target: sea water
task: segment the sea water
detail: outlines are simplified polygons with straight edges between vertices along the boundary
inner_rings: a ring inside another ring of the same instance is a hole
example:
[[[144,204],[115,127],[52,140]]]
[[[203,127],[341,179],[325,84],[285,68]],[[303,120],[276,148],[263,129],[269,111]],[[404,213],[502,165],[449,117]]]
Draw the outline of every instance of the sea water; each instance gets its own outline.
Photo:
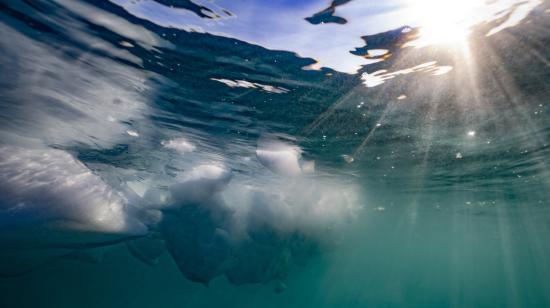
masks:
[[[545,307],[550,305],[550,208],[549,34],[550,6],[541,1],[447,4],[395,1],[383,4],[366,1],[252,1],[237,3],[226,1],[39,1],[3,1],[0,11],[0,307]]]

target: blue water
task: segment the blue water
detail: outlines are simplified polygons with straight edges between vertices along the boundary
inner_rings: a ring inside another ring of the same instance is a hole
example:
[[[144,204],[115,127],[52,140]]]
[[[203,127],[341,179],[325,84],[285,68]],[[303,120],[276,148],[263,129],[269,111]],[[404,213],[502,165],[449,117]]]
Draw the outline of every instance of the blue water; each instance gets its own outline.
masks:
[[[550,127],[549,114],[550,82],[550,7],[546,1],[494,1],[487,12],[467,26],[467,35],[439,24],[445,42],[436,41],[417,18],[427,19],[406,1],[244,1],[1,1],[0,12],[0,307],[503,307],[550,307],[550,168]],[[454,10],[451,2],[440,14]]]

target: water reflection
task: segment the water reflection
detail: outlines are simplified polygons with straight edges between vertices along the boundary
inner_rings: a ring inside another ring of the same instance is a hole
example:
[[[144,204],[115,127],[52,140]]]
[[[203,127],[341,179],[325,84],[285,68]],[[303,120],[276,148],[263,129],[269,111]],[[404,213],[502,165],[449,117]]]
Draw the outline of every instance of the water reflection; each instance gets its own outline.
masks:
[[[379,70],[369,74],[366,72],[362,74],[362,79],[366,87],[374,87],[383,84],[387,80],[392,79],[400,75],[406,75],[417,72],[421,72],[428,73],[434,76],[437,76],[446,74],[452,70],[452,66],[438,66],[436,61],[431,61],[429,62],[423,63],[410,68],[402,69],[396,71],[390,72],[386,70]]]
[[[535,7],[541,4],[541,0],[502,0],[486,2],[471,0],[463,1],[447,0],[443,1],[421,0],[394,0],[381,2],[371,1],[334,1],[327,7],[325,1],[310,0],[292,4],[284,1],[263,2],[249,1],[245,2],[221,1],[210,3],[183,10],[189,6],[190,1],[182,1],[179,6],[171,2],[114,0],[132,14],[160,25],[236,38],[272,49],[293,51],[305,57],[313,58],[321,63],[315,67],[329,67],[340,71],[353,73],[358,71],[360,67],[373,62],[368,59],[354,57],[348,53],[359,45],[359,37],[390,30],[406,25],[420,29],[418,37],[405,45],[420,47],[444,43],[452,43],[466,39],[472,26],[493,23],[486,34],[491,35],[522,22]],[[221,8],[233,12],[231,18],[220,13],[212,13]]]
[[[233,88],[235,87],[248,88],[259,88],[263,90],[264,91],[272,93],[285,93],[289,91],[290,90],[280,87],[275,87],[270,85],[266,85],[258,83],[255,83],[249,82],[245,80],[234,80],[236,81],[225,79],[211,78],[211,80],[217,81],[226,85]]]

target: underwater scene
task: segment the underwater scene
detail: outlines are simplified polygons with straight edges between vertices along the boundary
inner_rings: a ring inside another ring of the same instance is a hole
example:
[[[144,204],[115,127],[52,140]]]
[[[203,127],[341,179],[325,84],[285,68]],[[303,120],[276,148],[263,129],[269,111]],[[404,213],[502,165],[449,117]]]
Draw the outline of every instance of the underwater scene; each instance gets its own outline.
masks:
[[[0,13],[0,308],[234,307],[550,307],[550,1],[539,0],[1,0]]]

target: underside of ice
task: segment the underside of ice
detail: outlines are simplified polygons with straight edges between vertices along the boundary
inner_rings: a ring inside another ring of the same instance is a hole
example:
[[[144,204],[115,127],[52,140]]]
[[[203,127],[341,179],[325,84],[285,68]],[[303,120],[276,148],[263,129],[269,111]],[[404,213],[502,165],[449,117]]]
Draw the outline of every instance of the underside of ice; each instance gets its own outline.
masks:
[[[122,195],[112,189],[85,166],[64,151],[47,148],[40,148],[36,149],[13,146],[0,146],[0,228],[4,229],[29,224],[40,224],[47,228],[75,230],[79,231],[141,235],[147,233],[147,227],[139,220],[132,216],[132,210]]]
[[[198,164],[174,178],[171,184],[160,187],[151,180],[145,186],[129,182],[114,188],[72,155],[64,151],[43,146],[1,145],[0,153],[0,243],[9,249],[0,254],[0,258],[28,260],[10,269],[0,268],[0,274],[8,275],[26,272],[43,263],[60,257],[83,260],[100,260],[88,254],[90,250],[125,242],[131,254],[148,265],[155,265],[166,250],[187,279],[207,285],[216,276],[225,276],[233,284],[258,283],[273,280],[282,281],[292,264],[305,262],[307,257],[335,242],[338,229],[346,224],[355,214],[360,207],[354,187],[319,177],[304,176],[300,162],[300,149],[290,146],[280,146],[257,150],[256,154],[260,163],[279,176],[268,173],[257,174],[254,179],[235,174],[221,163]],[[36,238],[36,231],[45,236]]]
[[[263,143],[256,151],[257,158],[261,164],[274,173],[286,176],[296,176],[301,174],[302,172],[300,165],[301,150],[299,148],[278,142],[269,141]]]

